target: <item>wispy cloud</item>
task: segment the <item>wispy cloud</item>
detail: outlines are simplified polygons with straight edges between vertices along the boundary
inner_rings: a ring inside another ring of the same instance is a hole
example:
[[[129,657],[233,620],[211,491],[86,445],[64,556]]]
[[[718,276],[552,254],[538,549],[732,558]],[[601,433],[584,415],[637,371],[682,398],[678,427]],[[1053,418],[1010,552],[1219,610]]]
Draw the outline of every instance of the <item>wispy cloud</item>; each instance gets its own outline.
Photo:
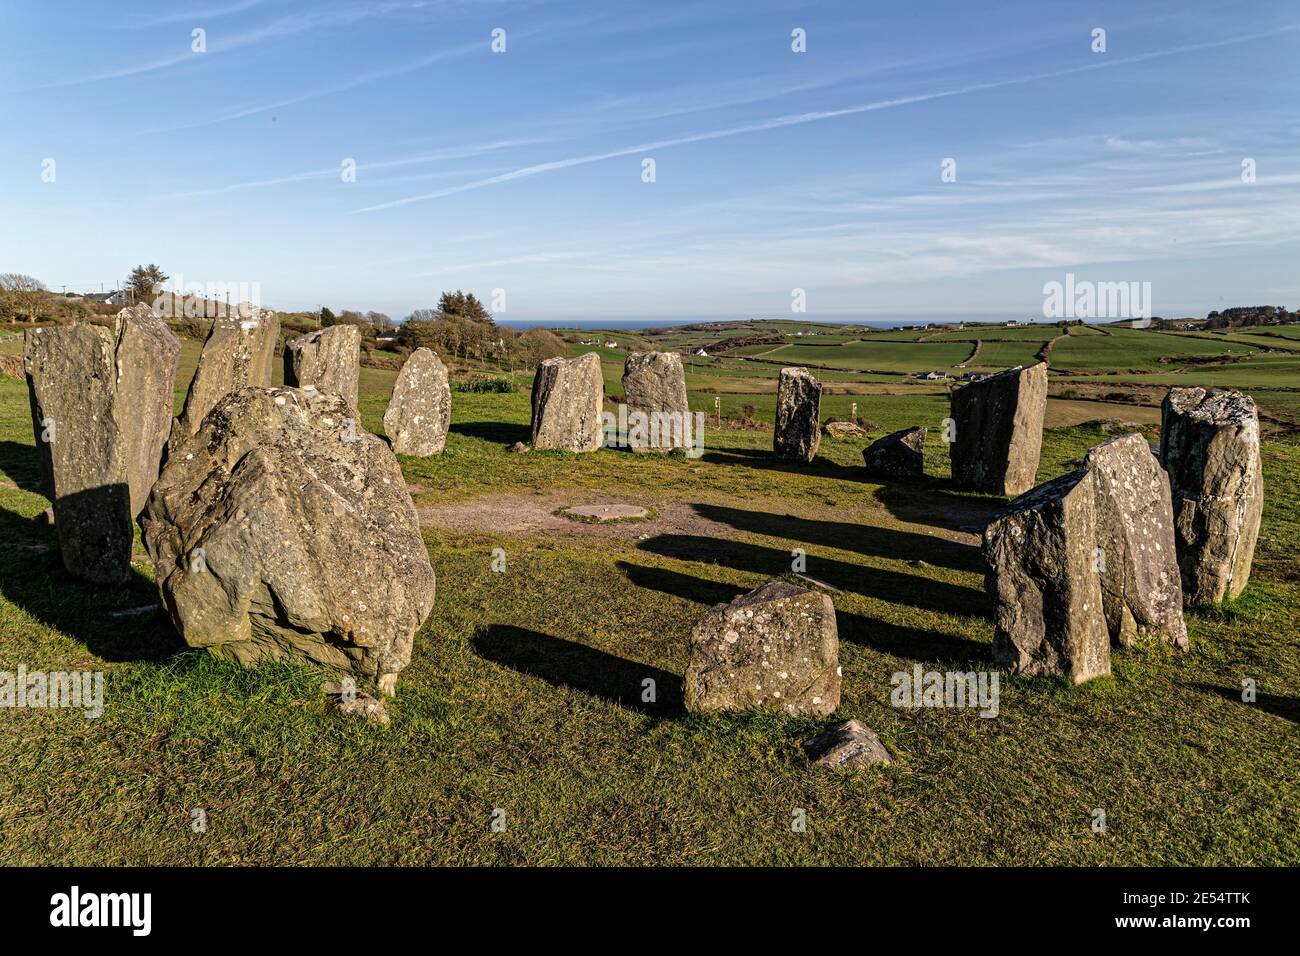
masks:
[[[469,182],[445,189],[358,208],[357,213],[374,212],[444,198],[452,195],[550,172],[656,150],[778,129],[1030,83],[1247,42],[1298,30],[1300,24],[1291,24],[1274,30],[1160,50],[1073,67],[1010,78],[968,84],[953,88],[879,100],[844,108],[787,115],[757,122],[649,142],[623,148],[527,166],[506,173]]]

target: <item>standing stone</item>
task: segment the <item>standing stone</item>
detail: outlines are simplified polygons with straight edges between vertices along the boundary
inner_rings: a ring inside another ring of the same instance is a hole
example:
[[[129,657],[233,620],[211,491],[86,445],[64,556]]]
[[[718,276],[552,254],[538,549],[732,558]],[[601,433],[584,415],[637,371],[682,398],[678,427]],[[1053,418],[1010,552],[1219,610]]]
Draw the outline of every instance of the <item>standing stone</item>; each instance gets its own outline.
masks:
[[[37,450],[66,569],[74,575],[98,583],[119,583],[129,576],[134,533],[133,524],[158,473],[162,447],[167,437],[180,344],[173,331],[144,304],[120,311],[113,327],[85,324],[30,329],[25,334],[24,363]]]
[[[875,441],[863,451],[864,463],[868,476],[896,480],[914,479],[924,475],[924,451],[927,429],[921,425],[891,433]]]
[[[289,387],[314,387],[321,391],[332,392],[342,395],[352,409],[357,408],[360,349],[362,339],[360,326],[346,323],[327,327],[295,338],[286,343],[283,356],[285,385]]]
[[[600,448],[603,442],[602,412],[604,399],[602,369],[599,355],[593,351],[571,359],[549,358],[538,365],[532,388],[532,443],[534,448],[587,452]]]
[[[1082,464],[1094,477],[1098,538],[1095,564],[1100,574],[1104,615],[1113,644],[1130,646],[1138,635],[1154,635],[1183,651],[1189,647],[1184,619],[1180,572],[1176,558],[1173,510],[1168,477],[1141,434],[1134,433],[1106,441],[1089,450]]]
[[[413,636],[434,605],[435,581],[412,501],[394,454],[383,440],[348,423],[355,412],[340,394],[309,389],[245,388],[223,398],[204,419],[198,432],[174,445],[140,522],[164,604],[186,643],[248,666],[261,660],[300,657],[377,682],[381,692],[392,693],[397,673],[410,661]]]
[[[949,451],[953,478],[957,484],[990,494],[1014,496],[1033,488],[1040,458],[1042,432],[1047,394],[1047,365],[1040,363],[1031,367],[1010,369],[953,391],[950,396],[951,414]]]
[[[835,610],[829,596],[776,579],[725,604],[717,604],[697,622],[691,634],[684,693],[686,710],[700,712],[765,708],[792,714],[832,714],[839,705],[841,683]]]
[[[169,449],[182,437],[196,433],[206,414],[230,392],[249,386],[268,387],[273,384],[273,358],[279,335],[279,318],[273,313],[254,310],[248,313],[227,314],[217,317],[202,350],[194,378],[190,384],[182,414],[173,427]]]
[[[682,359],[678,353],[648,352],[631,352],[626,360],[622,380],[628,416],[644,415],[649,423],[646,429],[640,431],[634,426],[629,432],[628,444],[636,451],[668,451],[675,447],[687,447],[685,438],[688,428],[689,410]]]
[[[1104,614],[1100,577],[1094,566],[1098,528],[1093,476],[1082,468],[1017,497],[984,531],[983,550],[987,562],[986,589],[996,602],[993,656],[996,664],[1020,675],[1067,675],[1075,684],[1110,673],[1110,643]]]
[[[805,367],[789,367],[781,370],[778,382],[774,439],[774,452],[777,457],[788,461],[811,462],[817,453],[820,441],[820,402],[822,387]]]
[[[435,352],[427,348],[418,348],[408,357],[397,378],[383,421],[385,433],[394,452],[405,455],[426,456],[440,454],[444,449],[451,417],[451,393],[447,368]]]
[[[1185,601],[1188,606],[1215,604],[1240,594],[1248,582],[1262,513],[1263,486],[1258,415],[1253,398],[1236,391],[1173,387],[1162,403],[1161,460],[1170,477],[1178,552]]]

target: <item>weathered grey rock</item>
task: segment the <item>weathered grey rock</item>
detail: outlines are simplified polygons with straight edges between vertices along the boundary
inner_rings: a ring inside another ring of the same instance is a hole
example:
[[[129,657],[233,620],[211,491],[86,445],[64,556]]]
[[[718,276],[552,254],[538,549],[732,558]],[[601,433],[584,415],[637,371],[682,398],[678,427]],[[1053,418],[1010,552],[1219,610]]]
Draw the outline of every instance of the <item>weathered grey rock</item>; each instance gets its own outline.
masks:
[[[921,425],[891,433],[875,441],[863,451],[864,463],[868,476],[897,480],[904,480],[924,476],[924,451],[927,429]]]
[[[692,712],[707,712],[756,708],[773,709],[792,714],[831,714],[839,705],[841,683],[835,610],[829,596],[777,580],[709,610],[692,630],[685,680],[685,707]]]
[[[599,355],[593,351],[571,359],[551,358],[540,363],[536,371],[532,389],[532,443],[534,448],[582,452],[593,451],[601,447],[603,440],[602,411],[604,398],[602,369]]]
[[[629,433],[628,441],[633,450],[662,452],[677,447],[689,447],[684,438],[688,428],[686,421],[689,411],[682,358],[676,353],[648,351],[631,353],[626,359],[622,382],[629,419],[638,413],[647,417],[649,425],[641,432],[634,428]]]
[[[162,448],[168,433],[180,342],[167,325],[144,304],[119,312],[113,328],[88,324],[29,329],[25,335],[24,361],[36,444],[65,567],[71,574],[99,583],[118,583],[129,577],[134,521],[158,473]]]
[[[954,390],[950,397],[951,416],[949,452],[953,478],[958,485],[993,494],[1012,496],[1021,494],[1033,487],[1040,459],[1042,431],[1047,394],[1047,365],[1040,363],[1031,367],[1011,369]]]
[[[993,656],[996,663],[1018,675],[1067,675],[1075,684],[1110,673],[1110,644],[1102,603],[1101,579],[1095,568],[1097,542],[1099,538],[1093,475],[1080,468],[1013,500],[1005,511],[984,530],[983,548],[988,567],[985,586],[996,603]]]
[[[822,435],[836,439],[841,439],[855,437],[865,437],[868,433],[863,427],[853,422],[837,421],[829,421],[822,426]]]
[[[283,354],[285,386],[290,387],[314,387],[321,391],[341,394],[354,410],[357,406],[360,351],[362,337],[360,326],[344,323],[327,327],[297,337],[287,342]]]
[[[169,449],[182,437],[194,434],[211,408],[229,393],[248,386],[267,387],[273,385],[273,358],[279,335],[279,320],[275,313],[256,311],[249,314],[222,315],[216,319],[202,350],[195,375],[190,385],[181,416],[173,426]]]
[[[451,393],[448,371],[437,354],[428,348],[420,348],[411,353],[397,377],[383,421],[385,433],[394,451],[400,455],[427,456],[440,454],[444,449],[451,418]]]
[[[322,691],[326,694],[329,711],[347,717],[360,717],[379,726],[388,726],[390,721],[386,706],[382,698],[377,698],[355,688],[355,685],[344,682],[327,682],[322,685]]]
[[[825,766],[835,769],[848,769],[875,764],[889,764],[893,762],[892,757],[874,732],[858,721],[852,719],[834,725],[801,745],[813,765]]]
[[[531,450],[529,445],[521,441],[517,441],[507,448],[512,453],[526,453]]]
[[[409,662],[413,636],[434,605],[434,577],[412,502],[393,452],[383,440],[348,423],[354,411],[340,394],[309,389],[246,388],[224,397],[205,418],[198,432],[173,446],[140,523],[164,604],[186,643],[249,666],[261,660],[300,657],[377,682],[381,692],[392,693],[397,673]]]
[[[1210,605],[1238,596],[1248,583],[1262,513],[1263,485],[1258,414],[1253,398],[1239,392],[1198,388],[1171,388],[1162,405],[1161,460],[1170,477],[1177,545],[1185,601],[1188,606]]]
[[[781,369],[778,383],[774,437],[774,452],[778,458],[790,461],[811,462],[817,453],[820,441],[820,400],[822,387],[805,367],[791,367]]]
[[[1098,539],[1096,565],[1101,579],[1103,610],[1112,642],[1129,647],[1138,635],[1152,635],[1184,651],[1189,646],[1182,610],[1183,605],[1180,574],[1175,549],[1174,523],[1168,478],[1141,433],[1134,433],[1106,441],[1088,451],[1083,465],[1094,477]]]

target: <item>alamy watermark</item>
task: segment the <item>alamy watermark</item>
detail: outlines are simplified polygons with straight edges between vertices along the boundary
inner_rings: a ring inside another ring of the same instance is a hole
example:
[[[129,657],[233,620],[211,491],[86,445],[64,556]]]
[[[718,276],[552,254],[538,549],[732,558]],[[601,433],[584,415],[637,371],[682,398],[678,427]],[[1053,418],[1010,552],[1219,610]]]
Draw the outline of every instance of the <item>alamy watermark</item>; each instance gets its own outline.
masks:
[[[81,709],[87,719],[100,718],[103,713],[103,671],[48,672],[29,671],[21,664],[16,672],[0,671],[0,707],[28,709],[26,708]]]
[[[1064,284],[1054,280],[1043,284],[1044,301],[1042,313],[1045,319],[1089,319],[1100,318],[1137,320],[1134,326],[1145,327],[1150,324],[1152,316],[1151,282],[1147,281],[1096,282],[1076,279],[1074,273],[1067,273]]]
[[[953,672],[925,671],[919,663],[910,671],[895,672],[891,678],[891,705],[900,708],[928,707],[945,708],[979,708],[979,716],[992,719],[999,714],[1000,678],[999,672]]]
[[[660,450],[683,449],[689,458],[700,458],[704,452],[705,412],[651,411],[629,410],[627,405],[619,403],[617,412],[602,411],[603,446],[611,448],[623,447]]]

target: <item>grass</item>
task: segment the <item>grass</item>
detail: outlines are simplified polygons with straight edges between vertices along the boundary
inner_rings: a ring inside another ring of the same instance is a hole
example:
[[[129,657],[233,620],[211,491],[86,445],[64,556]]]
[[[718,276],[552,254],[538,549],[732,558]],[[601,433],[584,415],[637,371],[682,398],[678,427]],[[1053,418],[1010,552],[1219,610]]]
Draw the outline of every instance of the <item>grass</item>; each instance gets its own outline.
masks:
[[[770,459],[771,432],[709,428],[701,461],[620,452],[508,454],[507,445],[528,435],[527,375],[520,394],[454,394],[452,429],[444,456],[401,459],[419,505],[564,489],[616,497],[663,512],[684,503],[725,530],[707,535],[629,525],[631,537],[425,530],[439,591],[383,730],[326,714],[318,684],[328,676],[305,665],[243,670],[181,646],[164,614],[109,616],[157,601],[147,562],[119,589],[84,585],[65,575],[41,511],[25,386],[0,378],[0,668],[106,670],[105,715],[96,721],[68,711],[0,710],[0,862],[12,864],[1177,864],[1293,864],[1300,860],[1300,704],[1300,572],[1300,447],[1269,440],[1263,453],[1268,501],[1252,585],[1230,608],[1188,616],[1193,652],[1182,658],[1151,646],[1116,654],[1112,677],[1075,688],[1054,680],[1003,679],[1000,715],[889,706],[890,675],[920,662],[928,669],[987,669],[992,628],[978,551],[951,533],[980,527],[1001,500],[951,490],[942,445],[932,435],[926,482],[910,487],[862,480],[861,441],[823,441],[817,461],[803,468]],[[680,686],[690,628],[707,607],[790,570],[791,549],[807,551],[807,574],[834,585],[845,683],[840,713],[872,726],[898,759],[893,768],[840,775],[810,770],[799,746],[822,722],[752,714],[703,718],[683,713]],[[822,414],[846,416],[849,399],[883,431],[943,420],[947,394],[936,390],[828,396]],[[1096,423],[1047,428],[1039,480],[1060,474],[1106,434]],[[364,426],[378,431],[394,373],[364,370],[361,407]],[[770,422],[770,377],[767,394],[724,393],[727,411],[749,402]],[[706,367],[690,373],[692,407],[711,410],[714,394],[698,392]],[[1101,403],[1053,403],[1048,416],[1096,404],[1099,418],[1122,417]],[[1243,677],[1258,681],[1258,703],[1239,700]],[[794,808],[807,810],[807,833],[789,830]],[[1091,832],[1093,809],[1107,811],[1107,833]],[[489,829],[495,807],[506,811],[505,833]],[[507,571],[491,570],[495,547],[506,550]],[[191,829],[193,809],[206,811],[206,833]],[[656,701],[641,700],[644,680],[655,681]],[[618,358],[606,364],[607,384],[622,370]]]

